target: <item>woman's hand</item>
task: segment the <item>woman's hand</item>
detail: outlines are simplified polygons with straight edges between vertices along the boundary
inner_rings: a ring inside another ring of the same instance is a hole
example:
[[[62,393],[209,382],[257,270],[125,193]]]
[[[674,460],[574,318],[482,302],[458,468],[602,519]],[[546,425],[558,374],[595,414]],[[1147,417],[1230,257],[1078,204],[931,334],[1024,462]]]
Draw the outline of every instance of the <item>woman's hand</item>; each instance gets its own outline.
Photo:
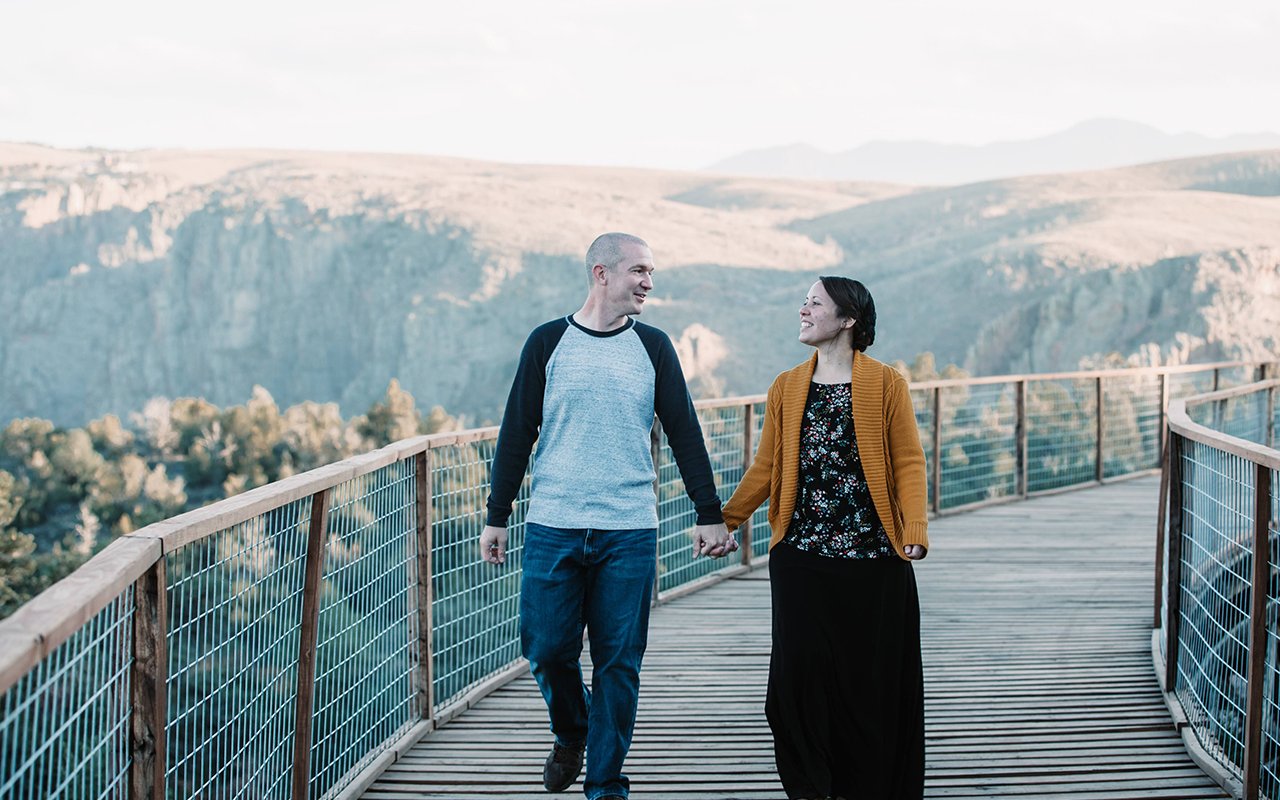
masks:
[[[693,557],[697,558],[701,555],[707,555],[714,558],[719,558],[737,550],[738,545],[732,533],[728,531],[724,522],[710,525],[695,525],[693,533]]]
[[[927,550],[923,545],[913,544],[904,546],[904,554],[911,560],[919,560],[924,558],[927,554]]]

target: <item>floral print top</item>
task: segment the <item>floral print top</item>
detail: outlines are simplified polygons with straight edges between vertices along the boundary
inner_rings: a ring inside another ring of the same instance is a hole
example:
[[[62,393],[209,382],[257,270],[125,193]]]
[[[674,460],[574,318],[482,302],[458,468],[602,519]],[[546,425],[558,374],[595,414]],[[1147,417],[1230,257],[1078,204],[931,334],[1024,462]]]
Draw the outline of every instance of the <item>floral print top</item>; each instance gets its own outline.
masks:
[[[875,509],[858,454],[852,415],[851,384],[827,384],[811,383],[801,428],[798,495],[795,510],[783,541],[801,550],[824,556],[842,558],[876,558],[897,556]]]

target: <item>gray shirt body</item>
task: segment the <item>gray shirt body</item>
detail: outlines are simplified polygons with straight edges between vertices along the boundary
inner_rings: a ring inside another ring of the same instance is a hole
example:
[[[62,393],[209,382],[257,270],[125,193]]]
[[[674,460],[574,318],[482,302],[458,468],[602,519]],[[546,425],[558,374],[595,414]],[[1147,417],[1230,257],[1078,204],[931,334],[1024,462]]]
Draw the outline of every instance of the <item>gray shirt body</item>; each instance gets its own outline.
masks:
[[[566,317],[536,328],[525,344],[500,431],[488,503],[488,524],[506,525],[535,440],[528,521],[555,528],[642,529],[658,527],[650,435],[655,415],[660,418],[701,524],[723,521],[698,420],[671,342],[660,330],[631,320],[619,330],[594,332]]]

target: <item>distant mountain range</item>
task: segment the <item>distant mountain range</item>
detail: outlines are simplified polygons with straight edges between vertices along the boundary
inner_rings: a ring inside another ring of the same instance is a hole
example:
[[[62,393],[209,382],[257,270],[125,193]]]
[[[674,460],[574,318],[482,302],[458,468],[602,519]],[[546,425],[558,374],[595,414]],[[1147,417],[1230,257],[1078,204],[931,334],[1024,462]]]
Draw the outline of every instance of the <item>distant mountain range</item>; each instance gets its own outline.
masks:
[[[620,228],[646,237],[659,266],[643,318],[671,334],[696,395],[762,393],[774,376],[810,352],[797,342],[797,307],[817,274],[848,274],[868,283],[880,309],[874,356],[908,359],[925,350],[979,374],[1072,369],[1117,355],[1139,364],[1268,357],[1280,353],[1280,150],[1199,158],[1111,170],[1013,179],[927,190],[887,184],[729,177],[697,172],[511,165],[426,157],[262,151],[74,151],[0,143],[0,425],[17,416],[38,416],[74,426],[107,412],[126,415],[154,396],[200,395],[220,406],[244,402],[259,383],[283,406],[306,400],[339,402],[348,415],[367,409],[394,376],[426,407],[439,403],[471,424],[498,419],[524,337],[535,325],[577,309],[586,288],[581,256],[594,234]]]
[[[1280,133],[1243,134],[1217,138],[1192,133],[1168,134],[1148,125],[1117,119],[1098,119],[1080,123],[1065,130],[1040,138],[997,142],[976,146],[920,141],[875,141],[835,154],[804,144],[758,149],[738,154],[706,167],[707,171],[752,176],[888,182],[918,185],[953,185],[1016,176],[1108,168],[1211,154],[1280,148]]]

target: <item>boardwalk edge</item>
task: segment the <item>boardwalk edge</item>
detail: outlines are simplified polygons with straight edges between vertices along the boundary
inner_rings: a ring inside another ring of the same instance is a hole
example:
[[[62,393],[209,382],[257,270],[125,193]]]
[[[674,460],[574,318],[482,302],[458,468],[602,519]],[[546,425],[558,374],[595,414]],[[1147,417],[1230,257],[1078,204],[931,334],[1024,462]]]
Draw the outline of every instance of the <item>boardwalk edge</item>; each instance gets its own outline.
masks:
[[[1234,798],[1241,798],[1243,794],[1243,782],[1207,752],[1196,737],[1193,729],[1188,723],[1185,711],[1175,693],[1162,691],[1161,695],[1170,714],[1188,755],[1205,773],[1212,780]],[[1160,650],[1161,629],[1157,628],[1152,630],[1152,656],[1156,679],[1165,673],[1165,660]]]

